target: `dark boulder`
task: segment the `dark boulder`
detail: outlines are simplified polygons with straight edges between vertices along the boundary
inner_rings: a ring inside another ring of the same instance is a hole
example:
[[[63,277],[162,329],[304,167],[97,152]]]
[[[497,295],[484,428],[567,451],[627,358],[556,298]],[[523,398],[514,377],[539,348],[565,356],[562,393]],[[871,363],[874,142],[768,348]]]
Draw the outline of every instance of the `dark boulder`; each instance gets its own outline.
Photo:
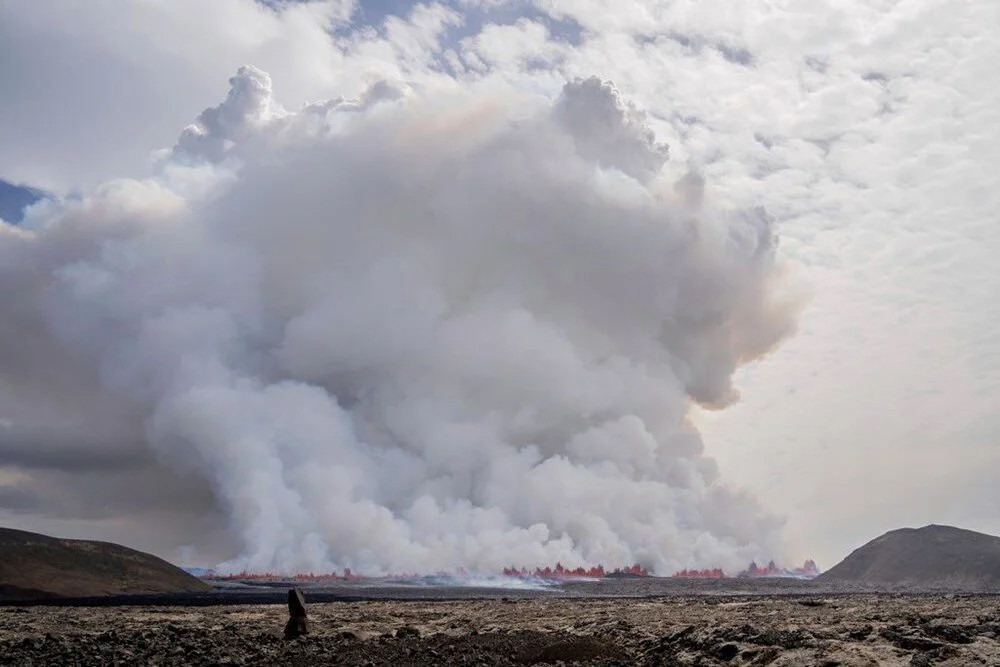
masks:
[[[304,593],[299,589],[295,588],[288,591],[288,601],[289,617],[284,629],[284,639],[294,639],[309,633],[308,627]]]

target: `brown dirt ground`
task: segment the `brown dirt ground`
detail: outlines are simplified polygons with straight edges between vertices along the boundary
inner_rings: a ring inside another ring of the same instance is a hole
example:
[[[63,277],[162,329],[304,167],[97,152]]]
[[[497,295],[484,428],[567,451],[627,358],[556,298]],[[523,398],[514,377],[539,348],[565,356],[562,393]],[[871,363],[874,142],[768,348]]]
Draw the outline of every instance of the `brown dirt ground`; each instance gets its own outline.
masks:
[[[572,599],[562,598],[335,602],[309,605],[310,636],[286,642],[279,637],[288,613],[284,605],[252,605],[201,607],[0,607],[0,665],[179,665],[202,664],[228,665],[325,664],[368,665],[533,665],[544,664],[657,665],[1000,665],[1000,598],[992,596],[918,596],[854,595],[835,597],[674,597],[658,599]]]

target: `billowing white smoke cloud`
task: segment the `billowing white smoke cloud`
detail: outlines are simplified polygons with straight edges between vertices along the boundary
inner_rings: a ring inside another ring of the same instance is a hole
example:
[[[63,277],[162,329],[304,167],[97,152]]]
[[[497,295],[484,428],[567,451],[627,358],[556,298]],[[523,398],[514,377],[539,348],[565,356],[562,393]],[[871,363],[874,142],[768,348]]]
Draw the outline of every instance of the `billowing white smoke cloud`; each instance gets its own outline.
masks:
[[[53,376],[99,377],[99,392],[129,404],[149,446],[170,466],[208,481],[244,551],[226,567],[290,571],[349,568],[367,573],[564,565],[641,563],[663,574],[688,565],[739,567],[775,553],[778,527],[752,500],[723,486],[686,414],[692,401],[722,407],[736,399],[730,376],[738,364],[769,351],[791,328],[794,310],[775,296],[775,230],[763,211],[727,213],[702,205],[700,177],[685,178],[682,197],[659,174],[667,154],[612,85],[594,79],[569,83],[555,104],[533,99],[418,93],[379,83],[363,101],[335,101],[288,112],[273,100],[268,75],[248,66],[234,76],[228,99],[184,131],[155,181],[111,183],[83,199],[32,211],[25,231],[0,226],[0,277],[18,288],[3,296],[8,340],[28,336],[60,370],[30,375],[38,393]]]

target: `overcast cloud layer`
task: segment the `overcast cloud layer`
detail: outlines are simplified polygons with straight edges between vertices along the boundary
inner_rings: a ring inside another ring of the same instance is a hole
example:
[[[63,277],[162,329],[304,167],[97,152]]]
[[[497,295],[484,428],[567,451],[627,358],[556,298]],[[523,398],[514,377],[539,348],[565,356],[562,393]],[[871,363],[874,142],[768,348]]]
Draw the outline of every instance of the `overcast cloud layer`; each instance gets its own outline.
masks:
[[[241,554],[280,564],[286,536],[256,530],[267,510],[292,517],[280,530],[318,537],[305,565],[366,558],[373,564],[476,562],[486,533],[532,560],[640,558],[657,567],[726,564],[769,553],[830,564],[862,541],[897,525],[947,522],[1000,534],[997,509],[1000,296],[998,198],[992,174],[1000,162],[1000,89],[992,83],[1000,9],[992,1],[776,4],[760,2],[538,2],[499,9],[487,1],[407,7],[371,26],[351,3],[130,2],[0,3],[0,178],[71,197],[31,208],[21,229],[0,229],[4,319],[0,327],[0,516],[9,525],[127,541],[182,560]],[[770,257],[772,226],[755,207],[763,204],[781,227],[780,255],[794,267],[783,285],[812,289],[798,332],[776,352],[736,373],[742,399],[723,411],[692,414],[725,485],[684,419],[690,397],[715,407],[733,402],[728,379],[735,363],[766,351],[792,326]],[[324,542],[326,515],[376,523],[387,511],[406,524],[402,534],[385,517],[385,558]],[[296,459],[295,444],[337,431],[369,475],[329,482],[344,452],[320,446],[313,466]],[[411,461],[377,462],[364,448],[389,443],[402,454],[419,450],[422,464],[452,465],[447,484]],[[546,500],[554,478],[584,489],[595,506],[577,527],[564,494]],[[627,485],[629,512],[596,506],[618,492],[575,474],[596,470]],[[525,509],[480,475],[503,467],[529,489]],[[474,441],[486,460],[427,449]],[[335,505],[359,498],[374,502],[368,516]],[[273,508],[258,507],[259,486],[275,482]],[[461,545],[439,533],[445,523],[481,546]],[[232,413],[224,428],[196,418],[210,404],[215,417]],[[217,108],[229,77],[246,64],[227,102]],[[727,488],[753,490],[766,510]],[[785,515],[784,550],[772,515]]]

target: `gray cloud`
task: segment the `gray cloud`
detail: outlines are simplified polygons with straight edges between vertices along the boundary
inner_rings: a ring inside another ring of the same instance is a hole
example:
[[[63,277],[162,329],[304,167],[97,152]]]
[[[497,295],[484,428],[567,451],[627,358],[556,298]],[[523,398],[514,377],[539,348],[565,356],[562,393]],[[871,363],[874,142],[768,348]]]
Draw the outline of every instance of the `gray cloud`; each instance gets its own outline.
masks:
[[[69,211],[31,213],[25,227],[48,226],[44,254],[25,244],[25,233],[0,227],[3,317],[0,322],[0,424],[18,415],[18,429],[58,425],[58,434],[76,433],[91,446],[146,441],[148,395],[119,389],[133,377],[60,339],[34,302],[7,294],[53,294],[45,267],[74,263],[88,238],[124,240],[103,251],[106,260],[127,261],[132,214],[168,221],[230,215],[203,200],[221,194],[250,227],[260,214],[283,220],[286,210],[341,178],[373,196],[382,188],[398,191],[402,183],[374,169],[389,152],[365,153],[375,142],[341,142],[356,167],[373,164],[364,183],[330,161],[320,146],[299,150],[319,131],[342,137],[347,127],[366,127],[389,108],[347,115],[347,106],[370,108],[359,96],[382,78],[429,104],[440,91],[463,90],[483,101],[475,126],[542,118],[568,79],[610,79],[671,156],[643,187],[662,197],[688,172],[701,175],[676,190],[677,198],[745,212],[734,245],[766,247],[771,223],[751,212],[761,202],[782,225],[781,251],[799,280],[773,282],[770,294],[806,279],[815,292],[796,335],[779,353],[728,376],[726,355],[697,363],[720,372],[680,372],[686,389],[707,405],[732,404],[726,411],[692,414],[725,478],[753,489],[769,507],[789,515],[785,535],[796,557],[832,562],[872,535],[903,523],[951,522],[1000,533],[990,502],[998,397],[996,215],[1000,201],[990,178],[1000,155],[996,131],[1000,88],[988,85],[999,53],[990,32],[997,16],[990,0],[951,5],[922,0],[900,5],[819,2],[791,13],[764,2],[537,1],[522,20],[479,21],[497,8],[491,1],[422,6],[374,30],[337,24],[335,5],[291,3],[262,13],[252,1],[132,3],[123,22],[121,3],[94,2],[79,11],[60,3],[4,3],[0,9],[0,71],[7,95],[0,102],[0,177],[65,191],[85,185],[87,214],[106,221],[96,236]],[[219,101],[222,83],[246,62],[273,76],[273,90],[294,118],[253,128],[226,145],[227,165],[179,167],[159,154],[161,188],[133,183],[106,185],[99,197],[90,186],[110,176],[147,176],[150,150],[173,145],[179,129]],[[277,343],[255,372],[266,380],[290,375],[321,386],[350,411],[372,399],[354,381],[378,355],[349,360],[322,357],[325,328],[357,349],[372,336],[363,311],[353,320],[318,311],[295,319],[284,338],[264,327],[259,337]],[[234,250],[235,276],[200,280],[233,296],[260,268]],[[333,219],[342,206],[361,219],[370,213],[351,197],[310,203],[316,219]],[[361,283],[381,294],[422,267],[415,261]],[[582,153],[571,132],[550,137],[572,173]],[[380,328],[381,348],[405,358],[413,343]],[[435,306],[424,291],[395,301],[400,314]],[[536,209],[500,195],[489,206],[531,217]],[[426,112],[428,127],[445,127],[456,118],[445,108]],[[558,427],[536,434],[546,452],[557,451]],[[264,169],[262,154],[294,162],[296,170]],[[183,258],[211,239],[191,235],[178,251]],[[120,537],[123,525],[87,522],[79,525]],[[523,152],[514,134],[507,134],[508,166]],[[553,35],[555,23],[576,26],[571,41]],[[76,276],[97,287],[103,274],[75,268]],[[407,206],[429,216],[429,202],[410,195]],[[38,524],[75,532],[78,525],[37,518]],[[622,178],[624,166],[600,169],[601,179]],[[776,333],[740,344],[761,351]],[[315,255],[314,243],[302,242],[289,255]],[[153,201],[140,215],[119,202]],[[170,529],[188,537],[198,531],[174,520]],[[478,173],[487,184],[495,178],[488,160]],[[57,243],[50,216],[66,220]],[[427,166],[420,159],[397,156],[395,164]],[[538,230],[516,227],[524,238],[538,243]],[[624,281],[608,264],[601,281]],[[558,261],[552,268],[574,276],[575,266]],[[275,232],[266,241],[280,247],[289,237]],[[303,103],[332,98],[299,116]],[[678,359],[698,353],[679,343]],[[477,201],[470,197],[462,210],[473,216]],[[697,215],[701,234],[715,223]],[[418,131],[409,144],[420,158]]]
[[[707,560],[734,568],[780,549],[776,522],[724,484],[685,417],[692,399],[723,406],[736,396],[729,379],[738,363],[767,352],[791,329],[794,306],[773,298],[775,236],[770,218],[758,212],[728,213],[651,188],[667,154],[611,85],[596,80],[567,84],[560,101],[524,108],[515,99],[375,94],[365,103],[314,104],[293,115],[278,110],[266,74],[244,67],[224,105],[208,109],[184,135],[159,181],[120,182],[38,214],[27,231],[10,232],[12,249],[1,268],[24,288],[6,298],[22,317],[8,323],[10,341],[31,339],[31,377],[9,370],[11,396],[54,388],[52,401],[6,416],[18,429],[34,408],[37,422],[79,393],[103,397],[79,413],[115,413],[102,432],[129,432],[138,422],[156,461],[81,436],[76,449],[45,442],[35,459],[13,447],[10,462],[16,470],[69,468],[83,451],[95,451],[91,469],[146,463],[97,495],[126,499],[168,466],[211,490],[209,507],[224,514],[241,551],[228,567],[289,570],[343,567],[372,572],[565,564],[642,562],[662,572]],[[198,195],[181,196],[170,188],[194,179],[207,183]],[[77,363],[46,372],[46,359],[62,355]],[[161,508],[176,497],[176,483],[168,485],[153,505]]]
[[[619,92],[611,82],[601,81],[597,76],[572,82],[566,86],[556,104],[555,114],[569,130],[582,157],[593,160],[606,167],[615,167],[640,180],[648,180],[659,173],[668,157],[668,146],[655,142],[655,134],[646,126],[644,115],[632,105],[621,99]]]
[[[85,435],[53,435],[42,432],[28,436],[0,434],[0,466],[13,467],[25,470],[39,469],[46,470],[64,470],[84,472],[90,470],[116,470],[125,471],[149,464],[149,455],[138,445],[123,446],[89,441]]]

